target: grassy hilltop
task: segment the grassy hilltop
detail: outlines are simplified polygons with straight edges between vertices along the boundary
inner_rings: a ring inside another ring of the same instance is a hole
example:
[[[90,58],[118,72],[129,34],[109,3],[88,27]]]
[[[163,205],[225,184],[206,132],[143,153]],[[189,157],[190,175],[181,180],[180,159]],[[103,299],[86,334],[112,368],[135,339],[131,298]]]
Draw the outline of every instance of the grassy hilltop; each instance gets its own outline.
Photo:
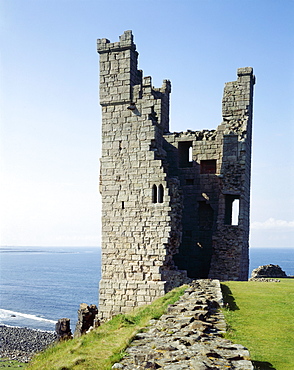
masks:
[[[294,279],[280,279],[282,282],[257,282],[253,281],[247,282],[226,282],[222,284],[223,293],[229,308],[223,309],[228,327],[227,338],[236,343],[240,343],[248,348],[255,365],[256,369],[261,369],[268,370],[272,369],[281,370],[287,370],[294,369],[294,358],[293,354],[294,344]]]
[[[228,326],[227,338],[236,343],[240,343],[248,348],[255,366],[256,370],[285,370],[294,369],[294,358],[293,354],[294,342],[294,279],[281,279],[281,283],[271,282],[222,282],[223,293],[227,304],[223,310]],[[176,302],[186,288],[182,287],[176,289],[149,305],[138,309],[128,315],[117,316],[94,331],[82,337],[71,341],[60,343],[35,357],[32,362],[25,368],[33,370],[84,370],[89,369],[106,370],[111,369],[111,365],[120,359],[125,348],[129,343],[134,335],[142,328],[147,325],[150,319],[160,317],[166,309],[167,305]]]

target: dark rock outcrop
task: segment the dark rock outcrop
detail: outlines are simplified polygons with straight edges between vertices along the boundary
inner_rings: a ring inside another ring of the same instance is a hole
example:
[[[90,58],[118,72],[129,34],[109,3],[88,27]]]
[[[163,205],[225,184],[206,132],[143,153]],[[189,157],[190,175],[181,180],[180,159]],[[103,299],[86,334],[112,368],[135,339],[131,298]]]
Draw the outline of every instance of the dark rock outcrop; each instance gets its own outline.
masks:
[[[59,319],[55,326],[55,330],[57,335],[57,339],[60,341],[65,340],[72,339],[72,333],[70,327],[70,319],[66,318],[61,318],[63,319]]]
[[[81,303],[78,312],[78,319],[75,330],[74,335],[75,338],[80,337],[81,335],[86,333],[91,327],[94,328],[99,326],[100,325],[99,320],[95,318],[98,313],[98,310],[96,305],[88,305],[85,303]]]

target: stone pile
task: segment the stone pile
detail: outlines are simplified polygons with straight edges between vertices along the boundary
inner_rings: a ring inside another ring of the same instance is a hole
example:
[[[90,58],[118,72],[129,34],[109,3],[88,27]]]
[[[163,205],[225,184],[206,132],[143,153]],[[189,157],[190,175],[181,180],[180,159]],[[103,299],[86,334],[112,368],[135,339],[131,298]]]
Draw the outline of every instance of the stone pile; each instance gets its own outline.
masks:
[[[167,314],[163,315],[159,320],[152,320],[146,332],[139,333],[126,351],[128,355],[119,363],[113,364],[113,369],[133,370],[137,369],[192,370],[224,369],[253,370],[253,366],[249,358],[249,351],[241,345],[235,344],[221,337],[226,329],[226,324],[223,316],[219,309],[222,304],[222,297],[219,280],[195,280],[177,303],[169,306]]]
[[[30,329],[26,328],[14,327],[0,326],[0,357],[25,363],[30,361],[34,354],[44,349],[56,341],[57,338],[55,332],[48,332]]]
[[[260,279],[264,281],[264,279],[281,278],[287,278],[287,277],[286,273],[282,270],[280,266],[271,264],[267,265],[260,266],[252,271],[251,278],[250,280],[260,280]]]

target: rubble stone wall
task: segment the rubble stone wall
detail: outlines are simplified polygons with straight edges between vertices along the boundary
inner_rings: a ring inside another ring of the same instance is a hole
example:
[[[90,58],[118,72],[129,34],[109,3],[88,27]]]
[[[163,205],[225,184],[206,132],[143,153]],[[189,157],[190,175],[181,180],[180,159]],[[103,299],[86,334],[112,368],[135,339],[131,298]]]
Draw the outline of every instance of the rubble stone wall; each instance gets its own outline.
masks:
[[[226,84],[223,101],[223,121],[216,130],[175,133],[169,132],[169,97],[171,90],[171,81],[164,80],[161,88],[153,88],[151,76],[143,77],[143,72],[137,68],[138,56],[131,31],[126,31],[117,42],[112,43],[106,39],[98,39],[97,45],[100,56],[100,103],[102,107],[102,150],[100,174],[100,190],[102,197],[102,276],[99,294],[99,314],[102,320],[118,313],[123,313],[136,306],[147,303],[164,294],[170,289],[194,278],[210,278],[248,279],[248,246],[252,104],[254,78],[252,68],[238,68],[238,80]],[[230,209],[235,198],[240,202],[239,223],[231,226]]]
[[[219,309],[222,305],[222,296],[219,280],[202,280],[192,281],[192,283],[179,301],[168,307],[168,312],[158,320],[152,320],[144,332],[138,333],[126,351],[127,354],[121,362],[113,365],[112,369],[122,369],[126,370],[145,369],[195,370],[220,369],[253,370],[253,365],[250,359],[250,353],[245,347],[239,344],[234,344],[222,336],[226,331],[226,325],[223,314]]]

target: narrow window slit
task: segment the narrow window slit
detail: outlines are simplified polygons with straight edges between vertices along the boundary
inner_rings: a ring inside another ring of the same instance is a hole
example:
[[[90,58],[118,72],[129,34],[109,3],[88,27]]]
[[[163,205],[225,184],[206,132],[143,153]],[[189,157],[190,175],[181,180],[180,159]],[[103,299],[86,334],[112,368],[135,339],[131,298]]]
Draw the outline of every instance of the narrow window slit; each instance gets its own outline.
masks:
[[[238,199],[234,199],[233,203],[232,204],[232,225],[238,225],[239,223],[238,218],[239,220],[239,208],[240,200]]]
[[[157,186],[154,184],[152,187],[152,203],[157,203]]]
[[[161,183],[158,188],[158,203],[163,203],[164,191],[163,185]]]
[[[193,155],[192,148],[193,150],[192,146],[190,146],[188,152],[188,162],[192,162],[193,160],[193,156],[192,153]]]

